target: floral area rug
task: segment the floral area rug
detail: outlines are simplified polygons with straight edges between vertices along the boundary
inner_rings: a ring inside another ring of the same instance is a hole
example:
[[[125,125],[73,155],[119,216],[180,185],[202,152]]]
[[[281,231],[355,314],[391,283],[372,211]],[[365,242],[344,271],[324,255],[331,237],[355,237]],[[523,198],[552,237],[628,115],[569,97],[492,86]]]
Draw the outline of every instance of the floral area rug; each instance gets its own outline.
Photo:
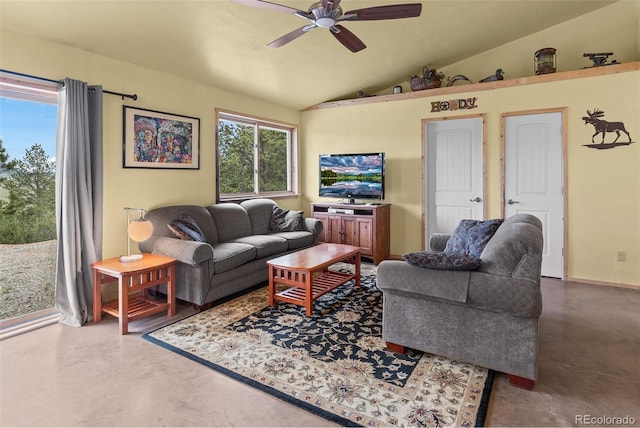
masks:
[[[382,335],[382,292],[375,287],[375,275],[362,275],[361,287],[355,287],[352,281],[323,296],[315,302],[313,317],[306,317],[304,307],[279,302],[272,309],[268,304],[268,288],[264,287],[145,335],[146,339],[344,426],[483,426],[493,375],[490,370],[432,355],[410,351],[403,355],[386,350]]]

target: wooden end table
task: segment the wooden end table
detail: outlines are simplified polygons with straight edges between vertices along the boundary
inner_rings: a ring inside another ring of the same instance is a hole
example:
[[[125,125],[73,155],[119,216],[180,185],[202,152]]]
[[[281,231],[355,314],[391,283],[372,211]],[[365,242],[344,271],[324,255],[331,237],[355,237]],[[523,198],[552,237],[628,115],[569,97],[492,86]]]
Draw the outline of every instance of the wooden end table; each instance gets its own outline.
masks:
[[[348,245],[324,243],[267,261],[269,268],[269,305],[274,307],[276,300],[300,305],[306,307],[306,316],[311,316],[313,312],[313,301],[324,294],[344,284],[351,279],[355,279],[355,285],[360,286],[360,270],[361,266],[360,247]],[[327,267],[338,262],[354,263],[355,269],[355,274],[329,271]],[[293,286],[292,287],[276,294],[275,283]]]
[[[175,259],[161,255],[145,253],[140,261],[121,263],[119,257],[96,262],[91,265],[94,273],[93,314],[95,323],[100,322],[104,312],[119,318],[121,334],[128,334],[128,322],[167,310],[168,317],[175,315]],[[102,305],[102,284],[118,281],[119,297],[118,301]],[[163,302],[148,297],[148,287],[167,283],[167,301]],[[131,298],[129,294],[137,291],[142,293]]]

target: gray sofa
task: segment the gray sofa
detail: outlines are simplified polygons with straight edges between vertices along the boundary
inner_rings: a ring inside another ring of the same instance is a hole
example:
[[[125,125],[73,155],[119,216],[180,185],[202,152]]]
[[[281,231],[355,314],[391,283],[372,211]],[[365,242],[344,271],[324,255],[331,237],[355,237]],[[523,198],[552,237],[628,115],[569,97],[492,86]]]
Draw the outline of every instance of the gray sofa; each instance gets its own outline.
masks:
[[[212,302],[266,281],[268,277],[267,260],[304,248],[315,245],[322,230],[322,222],[312,218],[304,218],[304,230],[269,233],[269,227],[275,202],[268,199],[254,199],[239,203],[223,203],[206,206],[188,205],[167,206],[148,211],[145,216],[154,226],[153,235],[148,240],[138,243],[142,252],[161,254],[176,258],[176,297],[200,308],[207,307]],[[192,218],[202,230],[206,242],[183,240],[177,238],[167,224],[185,214]]]
[[[377,269],[377,286],[383,291],[383,337],[390,349],[401,352],[407,347],[507,373],[512,384],[531,390],[537,377],[538,323],[542,308],[540,284],[541,255],[543,247],[542,226],[538,218],[527,214],[519,214],[504,220],[479,256],[483,263],[477,270],[467,271],[427,269],[401,261],[383,261]],[[430,242],[430,250],[443,251],[449,235],[434,235]]]

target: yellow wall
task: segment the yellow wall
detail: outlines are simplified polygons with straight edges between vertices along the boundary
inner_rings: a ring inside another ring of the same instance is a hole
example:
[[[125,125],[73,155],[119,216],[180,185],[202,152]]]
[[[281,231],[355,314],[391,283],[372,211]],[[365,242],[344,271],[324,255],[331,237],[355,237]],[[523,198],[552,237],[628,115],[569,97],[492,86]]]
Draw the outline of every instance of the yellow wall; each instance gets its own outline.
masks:
[[[609,61],[616,60],[621,63],[626,63],[640,60],[640,0],[622,0],[560,24],[447,66],[434,63],[427,64],[432,68],[436,67],[447,76],[462,74],[475,82],[494,73],[497,68],[502,68],[507,79],[529,76],[534,74],[534,53],[541,48],[552,47],[556,49],[557,71],[577,70],[592,64],[583,54],[590,52],[614,52]],[[410,86],[408,81],[400,83],[405,92],[410,91]],[[379,93],[384,94],[392,93],[391,87]],[[415,70],[415,74],[421,74],[423,70]]]
[[[27,37],[2,28],[0,58],[1,68],[9,70],[58,80],[67,77],[101,85],[107,90],[125,93],[137,93],[139,98],[135,101],[104,94],[104,234],[103,257],[111,257],[126,253],[126,216],[123,208],[129,206],[149,209],[160,206],[179,203],[208,204],[215,202],[215,108],[221,108],[295,124],[299,124],[300,112],[219,89],[207,86],[161,72],[68,47],[41,39]],[[200,170],[123,169],[122,164],[122,105],[131,106],[200,118]],[[281,200],[281,205],[290,208],[298,207],[300,203],[298,199]]]
[[[422,120],[485,113],[487,136],[487,191],[485,199],[489,209],[489,217],[499,217],[501,213],[500,119],[502,113],[558,108],[567,108],[568,139],[566,143],[568,187],[567,191],[568,263],[567,277],[599,282],[640,285],[640,143],[607,150],[594,150],[582,146],[590,143],[594,130],[591,125],[585,126],[582,116],[595,107],[605,111],[607,121],[623,121],[634,139],[640,134],[640,70],[623,73],[439,96],[389,101],[307,111],[302,117],[303,164],[309,167],[302,188],[305,204],[316,200],[318,184],[317,165],[319,154],[336,152],[385,151],[387,158],[386,202],[392,203],[391,252],[396,255],[421,249],[422,205]],[[463,98],[477,97],[478,109],[447,113],[431,113],[430,101]],[[616,251],[626,251],[627,262],[616,262]],[[627,141],[624,134],[619,141]],[[613,134],[607,134],[610,142]]]

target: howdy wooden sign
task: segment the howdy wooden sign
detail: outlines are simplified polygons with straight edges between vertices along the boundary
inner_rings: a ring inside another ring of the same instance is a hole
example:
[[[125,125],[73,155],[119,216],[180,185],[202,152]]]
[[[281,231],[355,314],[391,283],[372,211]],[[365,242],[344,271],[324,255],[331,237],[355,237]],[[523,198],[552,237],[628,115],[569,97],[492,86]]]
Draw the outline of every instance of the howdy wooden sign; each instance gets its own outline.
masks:
[[[472,97],[474,98],[459,99],[443,101],[437,101],[431,102],[431,112],[437,112],[459,110],[472,109],[477,107],[477,97]]]

